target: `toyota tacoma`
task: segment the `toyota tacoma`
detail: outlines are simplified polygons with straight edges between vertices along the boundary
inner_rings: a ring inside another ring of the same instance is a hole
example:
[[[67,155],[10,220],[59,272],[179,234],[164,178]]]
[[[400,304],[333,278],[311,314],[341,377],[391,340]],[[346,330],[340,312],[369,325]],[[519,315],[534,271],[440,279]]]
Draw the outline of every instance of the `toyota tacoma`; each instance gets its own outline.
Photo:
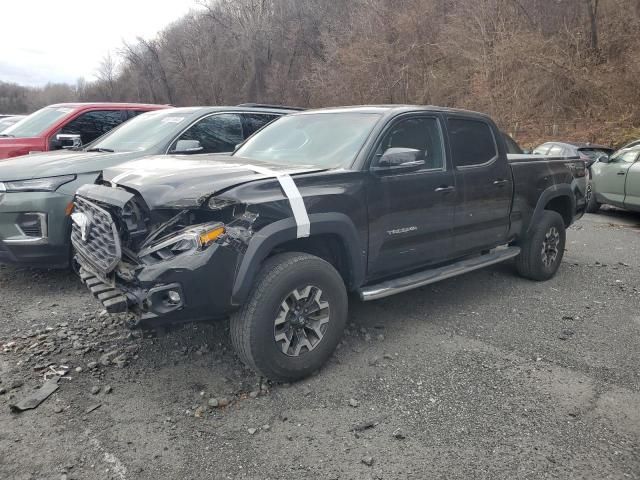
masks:
[[[494,122],[484,114],[433,107],[403,106],[367,106],[326,109],[296,113],[275,121],[241,144],[233,155],[148,158],[106,169],[98,184],[81,187],[76,196],[71,235],[82,280],[111,313],[132,311],[138,325],[230,317],[231,340],[240,358],[253,369],[274,380],[287,381],[303,378],[322,366],[337,346],[347,319],[348,292],[355,292],[365,301],[379,299],[513,258],[521,276],[538,281],[550,279],[560,266],[565,245],[565,230],[585,211],[586,173],[583,159],[508,154],[504,139]]]

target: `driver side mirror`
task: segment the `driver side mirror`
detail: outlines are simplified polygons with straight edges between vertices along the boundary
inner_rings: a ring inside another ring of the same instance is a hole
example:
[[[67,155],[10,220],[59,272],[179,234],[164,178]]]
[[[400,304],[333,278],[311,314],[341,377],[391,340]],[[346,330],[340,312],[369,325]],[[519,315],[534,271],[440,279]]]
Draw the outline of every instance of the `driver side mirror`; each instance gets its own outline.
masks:
[[[596,161],[600,163],[609,163],[610,161],[610,157],[607,155],[603,154],[598,157]]]
[[[194,153],[199,152],[203,150],[199,140],[178,140],[174,149],[171,153],[178,154],[183,154]]]
[[[389,148],[384,153],[376,164],[372,168],[373,171],[395,173],[399,171],[406,171],[417,170],[421,168],[425,165],[425,161],[421,157],[423,156],[423,152],[417,149],[405,148]]]
[[[77,134],[57,134],[53,146],[55,148],[61,148],[65,149],[78,148],[82,146],[81,135]]]

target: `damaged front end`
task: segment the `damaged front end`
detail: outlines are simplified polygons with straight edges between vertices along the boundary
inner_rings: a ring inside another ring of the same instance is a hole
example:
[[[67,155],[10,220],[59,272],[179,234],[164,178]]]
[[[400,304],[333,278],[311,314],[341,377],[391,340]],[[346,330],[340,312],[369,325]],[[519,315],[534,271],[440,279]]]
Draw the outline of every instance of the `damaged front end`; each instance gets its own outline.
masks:
[[[234,278],[254,231],[258,215],[247,211],[246,206],[235,201],[212,196],[172,205],[150,209],[140,194],[127,188],[102,185],[88,185],[81,188],[76,195],[71,238],[81,279],[110,313],[133,312],[139,322],[152,323],[159,321],[178,322],[223,317],[233,309],[231,301]]]

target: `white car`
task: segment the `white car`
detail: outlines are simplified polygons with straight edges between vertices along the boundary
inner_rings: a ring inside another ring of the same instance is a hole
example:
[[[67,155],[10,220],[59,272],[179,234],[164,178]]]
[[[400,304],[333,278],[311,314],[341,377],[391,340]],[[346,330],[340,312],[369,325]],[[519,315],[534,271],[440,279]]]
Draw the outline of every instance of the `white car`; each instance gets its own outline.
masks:
[[[586,212],[593,213],[597,212],[602,204],[608,204],[629,210],[640,212],[640,142],[634,146],[622,148],[609,157],[602,155],[591,167],[591,182],[592,190]]]

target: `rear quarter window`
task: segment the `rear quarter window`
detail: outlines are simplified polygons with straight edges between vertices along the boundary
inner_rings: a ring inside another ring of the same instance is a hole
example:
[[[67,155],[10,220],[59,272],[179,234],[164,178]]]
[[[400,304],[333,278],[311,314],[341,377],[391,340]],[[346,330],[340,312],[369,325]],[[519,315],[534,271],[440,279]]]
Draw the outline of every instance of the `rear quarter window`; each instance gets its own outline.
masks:
[[[485,164],[494,159],[497,155],[497,150],[495,138],[491,127],[485,122],[478,120],[474,120],[454,118],[448,119],[448,127],[453,160],[456,167],[467,167]]]

